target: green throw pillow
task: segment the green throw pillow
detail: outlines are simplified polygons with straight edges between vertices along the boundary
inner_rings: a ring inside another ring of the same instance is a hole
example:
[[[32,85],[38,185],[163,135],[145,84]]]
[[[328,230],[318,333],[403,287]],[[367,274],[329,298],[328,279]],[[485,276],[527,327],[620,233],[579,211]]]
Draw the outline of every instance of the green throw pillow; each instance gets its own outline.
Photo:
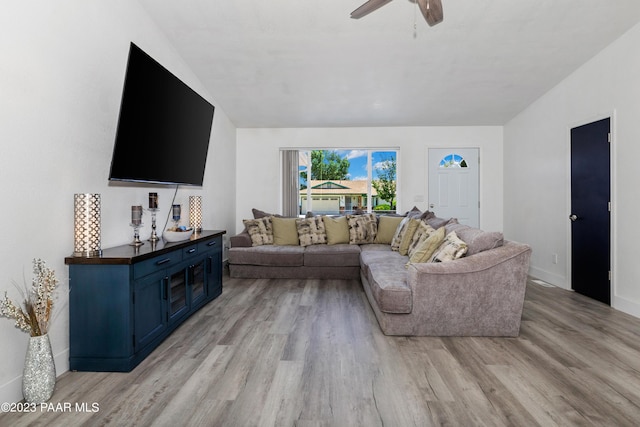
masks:
[[[408,255],[408,249],[412,240],[414,234],[420,224],[421,220],[412,218],[409,221],[399,246],[399,251],[400,255]]]
[[[408,248],[407,255],[411,258],[416,250],[430,235],[436,231],[436,230],[422,220],[421,219],[414,233]]]
[[[379,219],[377,232],[376,237],[374,243],[385,244],[391,244],[397,229],[404,217],[381,216]]]
[[[445,227],[442,227],[437,230],[429,235],[414,251],[412,255],[410,256],[409,263],[423,263],[429,261],[433,254],[439,247],[444,240],[445,236]]]
[[[273,232],[273,244],[282,246],[289,245],[299,245],[299,241],[296,223],[296,218],[287,218],[271,217]]]
[[[336,244],[349,243],[349,228],[346,216],[335,217],[323,216],[323,219],[327,236],[327,244],[331,245]]]

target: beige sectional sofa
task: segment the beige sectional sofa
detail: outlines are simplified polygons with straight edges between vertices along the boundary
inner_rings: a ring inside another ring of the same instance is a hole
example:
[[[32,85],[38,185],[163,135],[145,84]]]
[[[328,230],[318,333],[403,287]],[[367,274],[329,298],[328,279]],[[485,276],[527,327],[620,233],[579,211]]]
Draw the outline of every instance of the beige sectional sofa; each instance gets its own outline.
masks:
[[[456,234],[464,243],[466,253],[461,258],[444,262],[410,262],[409,255],[402,255],[388,243],[349,244],[279,245],[270,244],[254,246],[250,234],[245,231],[231,238],[229,265],[231,277],[260,278],[305,278],[360,279],[367,297],[383,333],[390,335],[419,336],[517,336],[519,332],[531,249],[528,245],[511,241],[503,241],[501,233],[487,232],[412,210],[409,214],[438,228],[443,227],[446,235]]]

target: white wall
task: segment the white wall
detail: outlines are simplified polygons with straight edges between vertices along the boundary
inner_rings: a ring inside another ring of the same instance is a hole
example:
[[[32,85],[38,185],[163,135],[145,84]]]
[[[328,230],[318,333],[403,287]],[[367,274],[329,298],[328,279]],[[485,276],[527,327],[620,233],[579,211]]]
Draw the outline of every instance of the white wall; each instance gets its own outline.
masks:
[[[640,153],[640,57],[637,53],[640,42],[640,23],[620,38],[509,122],[504,129],[505,189],[505,232],[533,246],[532,274],[563,288],[570,288],[570,267],[569,177],[570,173],[569,130],[573,127],[611,116],[613,129],[612,186],[613,284],[612,306],[640,317],[640,270],[638,266],[637,243],[640,239],[640,229],[638,225],[640,169],[637,165]],[[553,264],[551,253],[559,254],[559,264]]]
[[[481,207],[480,215],[482,228],[489,230],[503,230],[502,165],[502,127],[393,127],[389,128],[347,128],[263,129],[237,129],[237,154],[238,164],[236,176],[237,186],[236,208],[237,218],[236,231],[242,230],[242,219],[251,218],[251,209],[255,208],[274,213],[281,212],[279,174],[279,149],[287,147],[306,148],[318,147],[329,148],[384,148],[399,147],[398,164],[399,176],[398,209],[406,211],[415,205],[424,210],[428,209],[427,160],[427,148],[452,147],[479,147],[481,159],[480,193]]]
[[[28,2],[6,2],[0,15],[0,143],[2,150],[0,158],[2,244],[0,248],[0,292],[7,291],[14,301],[19,297],[11,281],[22,283],[23,275],[30,283],[32,259],[39,256],[54,268],[61,283],[55,307],[56,314],[50,334],[58,374],[68,370],[68,271],[63,259],[73,252],[73,193],[93,192],[102,194],[102,246],[107,247],[126,243],[133,239],[130,225],[130,205],[147,203],[148,191],[159,192],[161,227],[167,214],[174,189],[160,186],[109,185],[107,181],[129,45],[132,40],[215,105],[215,101],[189,69],[137,3],[128,0],[58,1],[33,0]],[[181,188],[176,199],[184,205],[191,194],[203,194],[204,228],[229,229],[235,226],[234,198],[235,130],[222,109],[216,106],[213,129],[204,187],[200,189]],[[28,336],[14,327],[12,321],[2,318],[0,322],[0,402],[10,402],[22,399],[21,377]],[[146,239],[150,231],[150,219],[146,216],[142,237]]]

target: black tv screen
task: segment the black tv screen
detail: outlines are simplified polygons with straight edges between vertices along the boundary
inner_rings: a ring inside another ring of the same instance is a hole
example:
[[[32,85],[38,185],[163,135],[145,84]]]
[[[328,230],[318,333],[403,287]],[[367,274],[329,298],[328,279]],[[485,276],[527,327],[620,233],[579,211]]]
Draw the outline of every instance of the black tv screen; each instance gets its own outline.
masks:
[[[214,106],[207,101],[133,43],[131,43],[111,165],[109,180],[191,185],[202,186],[214,112]]]

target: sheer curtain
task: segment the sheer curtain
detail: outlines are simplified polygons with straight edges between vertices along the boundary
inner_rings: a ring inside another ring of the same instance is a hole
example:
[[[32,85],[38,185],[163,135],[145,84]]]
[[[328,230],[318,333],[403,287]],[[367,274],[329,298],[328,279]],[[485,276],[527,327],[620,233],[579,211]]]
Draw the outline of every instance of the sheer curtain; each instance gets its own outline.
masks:
[[[283,202],[282,210],[283,216],[290,217],[298,216],[299,212],[298,206],[299,186],[299,181],[298,150],[282,150],[282,204]]]

